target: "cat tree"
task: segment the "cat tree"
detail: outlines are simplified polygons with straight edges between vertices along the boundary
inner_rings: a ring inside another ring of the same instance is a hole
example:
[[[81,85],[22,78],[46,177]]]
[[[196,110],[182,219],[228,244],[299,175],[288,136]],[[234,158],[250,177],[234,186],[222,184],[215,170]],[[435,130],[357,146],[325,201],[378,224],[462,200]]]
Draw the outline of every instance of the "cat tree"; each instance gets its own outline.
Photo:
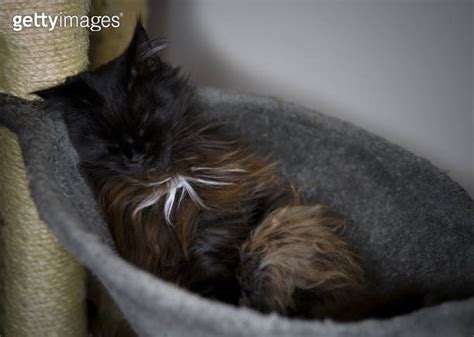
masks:
[[[17,137],[13,132],[2,126],[0,132],[0,335],[20,337],[25,336],[86,336],[85,277],[84,269],[62,245],[38,215],[36,206],[31,198],[22,154]],[[29,99],[35,98],[28,93],[63,82],[64,78],[85,70],[88,64],[89,30],[78,27],[61,27],[50,31],[46,28],[24,28],[20,31],[13,31],[12,16],[44,13],[48,15],[81,16],[90,14],[90,0],[72,0],[36,1],[32,0],[18,2],[13,1],[0,3],[0,91]],[[140,12],[145,12],[146,0],[124,1],[92,1],[93,15],[123,12],[121,29],[103,30],[94,36],[101,37],[99,46],[95,47],[92,58],[95,64],[106,62],[119,53],[118,49],[123,47],[128,41],[136,19]],[[107,32],[113,32],[111,39],[106,38]]]
[[[4,336],[86,336],[84,269],[67,251],[38,216],[36,207],[30,196],[22,154],[16,134],[3,127],[0,130],[0,214],[1,282],[1,302],[2,315],[1,324]],[[88,33],[86,29],[76,28],[59,28],[51,32],[46,28],[26,28],[17,32],[12,29],[12,16],[45,12],[49,14],[62,13],[66,15],[87,15],[89,8],[89,1],[23,1],[21,2],[3,2],[0,6],[0,27],[1,31],[0,52],[2,59],[0,65],[0,91],[31,99],[30,92],[60,83],[66,77],[85,69],[87,65]]]
[[[260,336],[392,337],[399,336],[454,337],[471,335],[474,327],[474,279],[474,201],[462,188],[435,166],[403,149],[350,124],[278,99],[258,97],[215,89],[203,89],[198,92],[197,103],[209,114],[232,123],[243,132],[245,139],[259,151],[272,154],[279,164],[279,169],[293,180],[308,201],[325,203],[346,216],[351,225],[348,235],[356,250],[367,263],[367,274],[376,290],[390,290],[397,286],[414,285],[424,290],[443,289],[447,294],[463,292],[461,300],[439,304],[405,315],[386,320],[368,320],[346,324],[329,321],[310,321],[292,320],[274,315],[262,315],[248,309],[236,308],[200,298],[132,266],[114,252],[109,234],[90,190],[77,169],[77,157],[72,147],[63,121],[54,117],[51,110],[41,112],[27,100],[0,94],[0,166],[1,262],[3,334],[7,336],[85,336],[84,273],[80,264],[90,269],[110,292],[134,330],[141,336]],[[0,81],[3,90],[24,97],[32,90],[62,81],[64,77],[79,71],[86,66],[87,34],[82,30],[63,31],[56,36],[48,35],[47,41],[58,48],[43,55],[29,51],[27,31],[14,40],[7,20],[10,14],[47,7],[69,13],[87,13],[87,2],[30,2],[22,5],[2,4],[0,55],[4,57]],[[34,47],[40,49],[46,37],[36,31]]]

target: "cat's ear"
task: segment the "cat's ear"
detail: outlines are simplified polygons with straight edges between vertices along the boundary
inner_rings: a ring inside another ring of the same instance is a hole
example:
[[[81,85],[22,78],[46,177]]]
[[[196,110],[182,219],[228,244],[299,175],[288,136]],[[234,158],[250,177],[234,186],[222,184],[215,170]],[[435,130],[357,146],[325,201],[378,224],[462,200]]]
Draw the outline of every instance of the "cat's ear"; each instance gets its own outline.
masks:
[[[133,78],[136,71],[135,69],[143,49],[142,46],[146,46],[149,41],[147,34],[144,29],[140,19],[139,19],[137,23],[131,39],[126,49],[118,56],[114,59],[92,71],[88,72],[88,74],[84,76],[86,82],[96,89],[97,93],[103,94],[106,89],[114,88],[119,91],[126,88],[127,86]],[[82,85],[79,83],[74,83],[73,85]]]
[[[166,47],[165,40],[161,38],[151,39],[150,40],[144,28],[140,18],[139,18],[137,22],[130,46],[134,53],[133,57],[134,63],[139,63],[153,56],[157,56],[158,52]]]
[[[130,47],[134,49],[134,51],[138,51],[140,48],[140,46],[145,45],[149,40],[149,38],[144,28],[142,23],[141,18],[138,18],[132,38],[131,42],[130,43]]]

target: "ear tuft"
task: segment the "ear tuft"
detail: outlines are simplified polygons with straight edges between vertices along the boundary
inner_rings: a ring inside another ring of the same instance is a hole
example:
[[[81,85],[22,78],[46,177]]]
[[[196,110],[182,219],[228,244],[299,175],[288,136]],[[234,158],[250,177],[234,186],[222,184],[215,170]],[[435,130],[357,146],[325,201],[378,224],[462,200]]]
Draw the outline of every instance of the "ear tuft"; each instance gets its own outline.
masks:
[[[148,58],[156,54],[167,46],[166,41],[164,38],[155,38],[157,39],[150,40],[144,45],[141,46],[141,48],[139,56],[140,61],[146,60]]]
[[[152,56],[157,54],[158,52],[166,47],[166,43],[165,39],[161,38],[152,39],[150,40],[144,28],[140,16],[137,21],[137,22],[133,36],[130,44],[130,48],[134,50],[135,57],[135,61],[139,62],[143,61]]]
[[[156,54],[167,46],[166,40],[163,38],[156,38],[152,40],[149,40],[144,44],[140,46],[138,53],[138,61],[143,61],[150,57],[154,56]]]

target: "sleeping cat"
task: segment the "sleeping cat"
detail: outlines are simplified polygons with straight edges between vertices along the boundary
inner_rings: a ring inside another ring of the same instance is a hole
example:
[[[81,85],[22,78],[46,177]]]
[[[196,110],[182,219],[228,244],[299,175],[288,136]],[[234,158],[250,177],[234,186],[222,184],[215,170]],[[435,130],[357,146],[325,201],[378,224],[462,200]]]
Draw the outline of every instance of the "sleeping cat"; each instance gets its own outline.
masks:
[[[107,222],[119,254],[135,265],[163,279],[206,297],[236,305],[240,303],[261,311],[301,317],[328,317],[348,319],[358,315],[349,308],[352,299],[360,299],[364,291],[363,272],[349,245],[339,234],[343,220],[322,206],[302,206],[296,189],[284,179],[278,176],[275,165],[269,158],[255,153],[224,126],[204,116],[194,101],[194,89],[178,70],[163,61],[157,53],[163,46],[160,40],[150,40],[139,22],[130,44],[121,56],[96,70],[84,72],[67,79],[64,84],[37,92],[46,106],[55,105],[62,110],[72,143],[79,155],[81,170],[90,183]]]

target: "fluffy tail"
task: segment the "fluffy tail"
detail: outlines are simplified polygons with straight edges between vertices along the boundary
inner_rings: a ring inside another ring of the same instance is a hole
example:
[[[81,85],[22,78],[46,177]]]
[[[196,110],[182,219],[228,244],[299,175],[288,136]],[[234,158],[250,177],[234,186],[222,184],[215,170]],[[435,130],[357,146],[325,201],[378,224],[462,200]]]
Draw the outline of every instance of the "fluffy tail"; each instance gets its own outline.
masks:
[[[341,320],[349,320],[356,319],[367,312],[362,300],[366,293],[363,272],[358,260],[347,243],[339,233],[345,222],[327,208],[317,204],[317,206],[295,206],[280,208],[272,212],[254,231],[249,239],[241,246],[240,253],[239,280],[242,291],[240,303],[263,312],[277,312],[283,315],[307,318],[320,318],[329,317]]]

